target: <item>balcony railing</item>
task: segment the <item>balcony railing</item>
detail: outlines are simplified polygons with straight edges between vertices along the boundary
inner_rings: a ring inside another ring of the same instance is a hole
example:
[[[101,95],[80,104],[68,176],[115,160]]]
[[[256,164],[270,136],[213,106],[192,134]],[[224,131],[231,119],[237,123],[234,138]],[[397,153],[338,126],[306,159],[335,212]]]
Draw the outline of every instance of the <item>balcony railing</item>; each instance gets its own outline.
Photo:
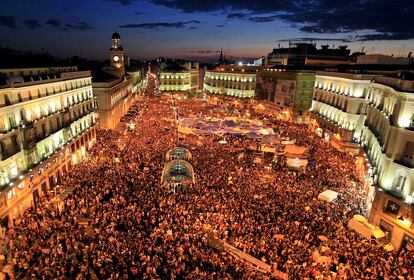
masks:
[[[364,126],[366,126],[374,135],[382,148],[383,144],[384,146],[384,141],[382,139],[382,134],[370,123],[366,121],[364,124]]]
[[[395,161],[394,162],[405,167],[410,168],[414,168],[414,164],[413,160],[406,157],[402,157],[398,159],[393,160]]]

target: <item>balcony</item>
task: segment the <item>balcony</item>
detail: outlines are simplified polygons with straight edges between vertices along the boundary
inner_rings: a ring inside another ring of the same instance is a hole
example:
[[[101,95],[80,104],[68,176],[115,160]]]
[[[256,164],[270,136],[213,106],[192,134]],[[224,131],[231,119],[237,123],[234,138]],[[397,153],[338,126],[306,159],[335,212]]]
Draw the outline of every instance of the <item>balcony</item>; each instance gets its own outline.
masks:
[[[383,147],[384,143],[384,141],[382,139],[382,135],[373,125],[368,122],[365,122],[364,125],[365,126],[372,132],[377,140],[381,147]]]
[[[395,159],[394,162],[407,168],[414,168],[414,163],[413,159],[410,158],[406,156],[400,156],[400,158]]]
[[[2,162],[3,161],[7,159],[21,151],[20,147],[17,145],[12,145],[12,146],[5,148],[7,149],[2,149],[1,158]]]
[[[32,149],[36,147],[36,139],[35,137],[30,139],[25,139],[23,142],[23,149]]]
[[[50,131],[45,131],[47,132],[43,132],[39,134],[34,137],[35,142],[37,143],[43,140],[49,136],[51,135]]]
[[[329,102],[325,100],[324,100],[321,98],[317,98],[313,100],[316,101],[332,107],[337,109],[343,112],[344,113],[348,113],[346,107],[347,105],[345,104],[341,106],[339,104],[337,105],[332,104],[335,102]],[[357,114],[361,114],[359,113],[354,113]]]

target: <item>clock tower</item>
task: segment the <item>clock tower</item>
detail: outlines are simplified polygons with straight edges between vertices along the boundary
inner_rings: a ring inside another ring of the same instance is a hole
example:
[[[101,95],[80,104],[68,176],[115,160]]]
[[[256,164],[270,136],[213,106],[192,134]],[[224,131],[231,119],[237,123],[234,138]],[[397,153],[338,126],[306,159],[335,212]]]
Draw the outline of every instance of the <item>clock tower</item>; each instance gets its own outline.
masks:
[[[110,49],[110,64],[111,68],[117,72],[119,71],[119,74],[123,75],[125,72],[124,63],[125,65],[124,56],[124,51],[122,46],[121,43],[120,35],[116,32],[112,34],[112,45]]]

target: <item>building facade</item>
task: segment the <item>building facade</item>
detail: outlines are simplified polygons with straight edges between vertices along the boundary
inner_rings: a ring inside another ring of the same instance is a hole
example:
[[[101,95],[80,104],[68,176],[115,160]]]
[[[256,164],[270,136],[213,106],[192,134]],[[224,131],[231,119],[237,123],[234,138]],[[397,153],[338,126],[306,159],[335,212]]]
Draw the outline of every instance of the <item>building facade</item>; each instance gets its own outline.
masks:
[[[414,250],[414,225],[413,221],[414,213],[414,206],[401,200],[400,198],[380,188],[376,188],[375,194],[375,198],[372,204],[370,219],[371,222],[377,225],[386,233],[386,237],[396,250],[403,249]]]
[[[318,72],[315,77],[315,85],[314,94],[311,111],[311,115],[315,122],[313,129],[319,131],[318,133],[325,135],[326,132],[331,132],[343,142],[353,142],[357,141],[362,130],[366,114],[366,102],[365,100],[370,82],[373,77],[372,75],[365,75],[345,73],[329,72]]]
[[[98,114],[100,128],[105,129],[115,129],[120,121],[134,101],[134,95],[132,91],[132,87],[131,80],[127,79],[127,77],[119,78],[101,73],[101,75],[97,74],[94,74],[93,81],[93,87],[95,107],[97,107],[96,113]]]
[[[286,65],[296,66],[313,65],[320,65],[329,66],[349,63],[351,59],[350,56],[350,50],[345,46],[340,46],[337,48],[329,48],[329,45],[322,45],[320,49],[316,48],[316,44],[308,43],[289,43],[289,47],[281,47],[275,48],[267,55],[265,66]]]
[[[367,114],[363,129],[360,137],[362,146],[365,148],[373,166],[374,180],[383,189],[391,191],[396,195],[411,203],[414,199],[414,120],[414,81],[403,81],[395,78],[383,77],[377,77],[370,85],[367,96]]]
[[[0,197],[0,217],[12,217],[20,213],[30,206],[45,189],[52,188],[57,185],[61,177],[71,165],[86,155],[86,150],[92,145],[95,138],[95,120],[93,112],[91,77],[90,71],[76,71],[76,67],[50,67],[52,68],[10,69],[2,69],[4,83],[0,85],[0,151],[1,155],[0,166],[0,183],[2,191]]]
[[[335,135],[341,142],[357,144],[363,149],[365,156],[360,155],[367,175],[366,179],[374,186],[367,189],[369,193],[367,201],[370,214],[369,219],[386,232],[390,241],[396,249],[414,245],[413,219],[414,215],[414,79],[404,79],[392,74],[386,77],[378,75],[374,76],[360,75],[345,73],[335,73],[321,72],[316,76],[314,98],[311,111],[313,119],[311,129],[322,129]]]
[[[255,96],[256,80],[256,75],[259,67],[248,66],[242,67],[231,65],[227,65],[219,67],[213,70],[206,70],[204,80],[204,91],[209,94],[219,95],[223,95],[240,98],[252,98]]]
[[[109,68],[105,68],[101,71],[95,72],[93,74],[92,83],[94,98],[94,104],[99,121],[100,128],[105,129],[115,129],[124,115],[135,101],[135,92],[132,90],[135,82],[135,75],[125,75],[124,51],[121,43],[121,39],[119,33],[114,33],[112,36],[112,46],[110,50],[111,63]]]
[[[315,73],[311,71],[278,71],[278,69],[268,69],[258,72],[257,76],[256,95],[256,99],[265,101],[268,106],[280,111],[287,110],[296,115],[301,115],[307,112],[311,108],[315,81]]]
[[[367,65],[371,64],[378,65],[378,64],[383,65],[408,65],[410,62],[410,57],[395,57],[386,55],[378,54],[371,54],[369,55],[363,55],[357,56],[356,61],[357,64],[362,64]]]
[[[160,86],[159,87],[161,92],[179,93],[190,92],[196,92],[199,88],[199,63],[195,62],[161,62],[160,67],[159,82]]]

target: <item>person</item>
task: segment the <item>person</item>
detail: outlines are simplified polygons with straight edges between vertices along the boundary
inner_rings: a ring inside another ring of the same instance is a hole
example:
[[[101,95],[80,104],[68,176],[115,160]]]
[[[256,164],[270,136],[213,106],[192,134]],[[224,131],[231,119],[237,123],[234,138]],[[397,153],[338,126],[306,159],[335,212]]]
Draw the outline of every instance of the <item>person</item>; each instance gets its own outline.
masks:
[[[377,245],[362,241],[360,236],[347,229],[346,223],[354,214],[365,214],[365,192],[355,170],[355,159],[351,156],[337,151],[310,133],[305,126],[266,116],[266,121],[283,137],[292,139],[300,146],[313,147],[308,159],[314,162],[300,178],[288,169],[281,158],[276,169],[265,169],[262,164],[254,164],[254,153],[248,148],[256,144],[256,140],[229,136],[225,147],[219,143],[220,137],[213,134],[190,135],[176,143],[175,129],[163,129],[174,125],[174,113],[170,98],[151,98],[140,99],[138,106],[142,111],[142,117],[136,119],[135,129],[125,133],[113,130],[98,130],[96,145],[89,151],[88,158],[74,166],[62,180],[62,189],[70,188],[74,191],[63,202],[64,206],[61,212],[51,202],[52,195],[49,191],[39,198],[36,208],[29,208],[16,224],[7,229],[3,238],[16,269],[17,278],[40,279],[92,279],[92,273],[101,279],[276,279],[273,274],[253,270],[244,261],[210,247],[202,229],[205,224],[211,225],[215,236],[295,279],[329,278],[354,279],[395,279],[399,277],[409,279],[414,277],[414,252],[405,250],[389,253]],[[165,153],[178,144],[191,148],[196,183],[189,190],[173,194],[160,184],[161,173],[166,162]],[[224,118],[227,112],[220,106],[210,105],[198,100],[174,100],[182,118],[199,115]],[[338,199],[330,204],[319,201],[316,196],[327,187],[339,193]],[[323,246],[331,260],[329,264],[319,262],[311,256]],[[265,116],[251,111],[251,117],[262,120]],[[317,235],[324,235],[328,241],[321,241]],[[265,174],[273,179],[263,181]],[[356,182],[355,186],[348,186],[350,181]],[[272,160],[264,157],[265,164]]]

